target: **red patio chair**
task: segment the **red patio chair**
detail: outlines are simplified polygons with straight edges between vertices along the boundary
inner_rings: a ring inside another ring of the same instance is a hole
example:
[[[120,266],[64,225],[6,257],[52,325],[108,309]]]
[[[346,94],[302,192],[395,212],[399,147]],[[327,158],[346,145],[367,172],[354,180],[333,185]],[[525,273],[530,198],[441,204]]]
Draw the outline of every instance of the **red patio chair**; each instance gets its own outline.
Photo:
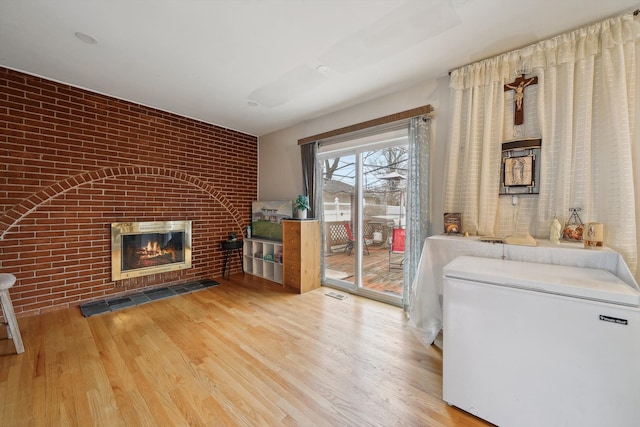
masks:
[[[405,250],[405,240],[406,230],[403,228],[393,228],[392,233],[392,238],[389,253],[389,272],[392,268],[397,269],[402,269],[404,262],[404,257],[399,261],[393,261],[391,257],[395,254],[404,254]]]
[[[344,225],[347,236],[349,240],[345,248],[345,253],[346,251],[349,256],[351,254],[352,248],[353,250],[355,240],[349,222],[345,222]],[[365,240],[363,236],[363,241],[366,251],[367,255],[369,255],[370,254],[366,240]]]

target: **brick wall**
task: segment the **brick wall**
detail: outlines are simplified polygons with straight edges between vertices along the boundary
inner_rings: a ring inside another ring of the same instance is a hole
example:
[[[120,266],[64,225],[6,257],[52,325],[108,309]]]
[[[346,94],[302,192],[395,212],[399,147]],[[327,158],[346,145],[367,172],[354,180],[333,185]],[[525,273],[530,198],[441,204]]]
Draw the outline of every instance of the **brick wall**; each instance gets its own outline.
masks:
[[[257,138],[249,135],[13,71],[0,67],[0,235],[0,272],[15,274],[18,280],[11,293],[17,316],[26,316],[132,292],[136,288],[181,283],[203,278],[215,278],[222,276],[222,254],[218,246],[231,230],[241,234],[250,220],[251,201],[257,197]],[[111,281],[110,246],[110,224],[114,222],[192,220],[192,269],[115,282]],[[236,260],[232,269],[239,271],[241,264]]]

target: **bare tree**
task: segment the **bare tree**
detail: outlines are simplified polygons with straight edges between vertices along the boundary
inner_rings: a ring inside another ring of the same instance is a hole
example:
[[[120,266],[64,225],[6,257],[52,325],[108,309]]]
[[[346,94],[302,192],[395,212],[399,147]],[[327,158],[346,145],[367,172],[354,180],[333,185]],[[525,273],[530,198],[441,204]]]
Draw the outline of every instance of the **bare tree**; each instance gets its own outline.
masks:
[[[330,181],[333,177],[334,172],[338,169],[339,164],[340,160],[340,156],[332,159],[326,159],[325,162],[325,179]]]

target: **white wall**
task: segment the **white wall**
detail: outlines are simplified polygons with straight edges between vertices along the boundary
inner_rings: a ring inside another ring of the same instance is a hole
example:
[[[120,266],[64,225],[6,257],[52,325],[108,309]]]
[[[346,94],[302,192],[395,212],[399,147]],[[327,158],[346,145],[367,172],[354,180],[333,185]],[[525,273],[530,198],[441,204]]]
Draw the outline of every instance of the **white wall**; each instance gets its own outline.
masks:
[[[295,126],[259,137],[258,154],[258,196],[260,200],[278,200],[295,199],[302,191],[302,178],[300,150],[297,141],[303,138],[407,110],[429,104],[435,111],[432,123],[431,158],[432,222],[432,234],[439,234],[442,230],[442,201],[445,154],[448,122],[449,76],[435,80],[427,81],[405,90],[311,120],[303,122]]]

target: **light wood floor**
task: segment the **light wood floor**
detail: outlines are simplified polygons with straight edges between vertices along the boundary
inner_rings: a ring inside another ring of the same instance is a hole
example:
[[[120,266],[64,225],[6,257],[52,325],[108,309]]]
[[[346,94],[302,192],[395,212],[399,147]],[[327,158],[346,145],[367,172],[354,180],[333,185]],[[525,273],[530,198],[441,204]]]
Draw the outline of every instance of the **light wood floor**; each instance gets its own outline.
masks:
[[[331,289],[322,288],[299,296],[249,276],[236,275],[228,282],[222,278],[221,286],[85,319],[76,308],[18,320],[27,352],[15,356],[11,340],[0,340],[0,425],[9,426],[103,425],[108,426],[203,426],[226,425],[259,426],[472,426],[486,425],[481,421],[441,401],[441,352],[435,347],[427,348],[414,337],[399,308],[353,296],[341,301],[324,295]]]

